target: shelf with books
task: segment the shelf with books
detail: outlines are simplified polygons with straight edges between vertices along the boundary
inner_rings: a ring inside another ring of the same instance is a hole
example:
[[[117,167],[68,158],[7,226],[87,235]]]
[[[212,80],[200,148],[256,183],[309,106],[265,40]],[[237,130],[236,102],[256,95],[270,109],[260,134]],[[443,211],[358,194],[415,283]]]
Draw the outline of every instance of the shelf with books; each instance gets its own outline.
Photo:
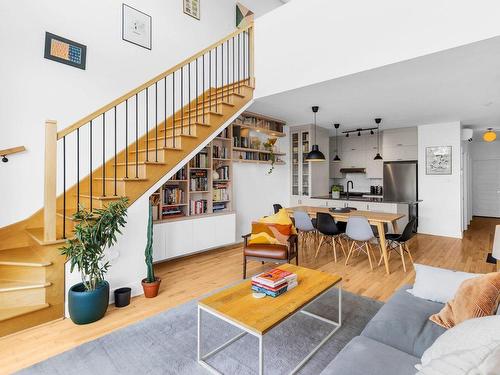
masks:
[[[241,115],[233,122],[233,126],[239,127],[243,129],[254,130],[255,132],[262,133],[268,135],[272,137],[283,137],[286,135],[283,131],[283,129],[286,124],[284,121],[267,116],[246,111]]]

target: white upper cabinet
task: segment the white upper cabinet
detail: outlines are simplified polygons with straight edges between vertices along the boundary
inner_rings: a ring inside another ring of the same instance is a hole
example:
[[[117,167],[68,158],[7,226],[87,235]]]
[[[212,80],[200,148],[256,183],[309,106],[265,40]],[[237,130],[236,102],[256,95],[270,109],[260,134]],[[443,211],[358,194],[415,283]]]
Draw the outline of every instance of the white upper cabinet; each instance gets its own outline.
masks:
[[[402,129],[391,129],[383,132],[382,143],[383,157],[385,161],[411,160],[415,160],[418,158],[417,139],[417,128],[404,128]]]

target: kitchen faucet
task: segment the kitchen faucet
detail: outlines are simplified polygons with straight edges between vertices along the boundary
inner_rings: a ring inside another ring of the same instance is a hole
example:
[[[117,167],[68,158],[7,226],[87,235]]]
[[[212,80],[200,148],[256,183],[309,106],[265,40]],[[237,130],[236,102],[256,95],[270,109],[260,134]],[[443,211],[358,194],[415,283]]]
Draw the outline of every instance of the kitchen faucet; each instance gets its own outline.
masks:
[[[347,193],[347,199],[349,199],[349,182],[351,185],[352,190],[354,187],[353,182],[354,181],[350,180],[346,182],[348,183],[346,185],[347,189],[346,187]]]

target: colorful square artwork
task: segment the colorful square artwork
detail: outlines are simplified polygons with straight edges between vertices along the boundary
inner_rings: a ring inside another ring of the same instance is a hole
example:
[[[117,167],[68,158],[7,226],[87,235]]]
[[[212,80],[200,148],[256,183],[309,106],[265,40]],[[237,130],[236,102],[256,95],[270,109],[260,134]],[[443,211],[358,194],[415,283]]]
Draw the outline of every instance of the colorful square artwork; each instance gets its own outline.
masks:
[[[48,59],[85,70],[86,54],[86,46],[69,40],[53,34],[46,32],[45,45],[45,52],[44,57]]]
[[[236,27],[239,28],[244,28],[248,26],[254,19],[254,13],[240,3],[236,3]]]

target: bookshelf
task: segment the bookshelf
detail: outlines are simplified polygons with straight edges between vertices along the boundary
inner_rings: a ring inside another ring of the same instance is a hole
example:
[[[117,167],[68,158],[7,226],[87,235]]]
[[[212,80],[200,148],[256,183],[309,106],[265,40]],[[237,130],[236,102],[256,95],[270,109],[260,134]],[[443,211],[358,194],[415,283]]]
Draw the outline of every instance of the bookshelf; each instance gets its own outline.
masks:
[[[232,157],[233,161],[238,162],[265,164],[270,164],[273,156],[275,160],[274,165],[285,164],[283,158],[286,154],[279,150],[278,139],[285,136],[283,129],[286,124],[284,121],[251,112],[244,112],[232,123],[233,141],[233,150]]]
[[[232,165],[232,127],[228,126],[192,159],[185,165],[169,180],[164,183],[150,198],[153,209],[153,218],[155,222],[172,221],[228,213],[232,211],[232,178],[233,174]]]

